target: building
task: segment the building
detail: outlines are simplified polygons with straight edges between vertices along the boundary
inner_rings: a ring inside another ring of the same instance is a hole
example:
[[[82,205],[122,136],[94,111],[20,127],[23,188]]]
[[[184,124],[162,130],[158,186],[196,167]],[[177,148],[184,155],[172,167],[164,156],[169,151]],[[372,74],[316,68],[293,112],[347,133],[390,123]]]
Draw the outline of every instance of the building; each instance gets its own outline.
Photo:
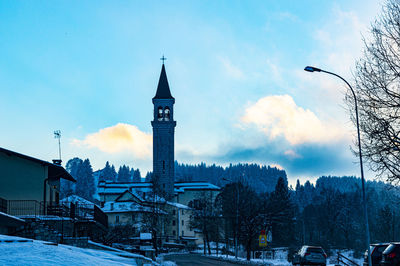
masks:
[[[145,214],[150,208],[158,208],[163,212],[160,212],[165,221],[161,228],[164,244],[180,243],[185,244],[197,244],[202,243],[202,236],[190,226],[190,219],[193,209],[189,206],[195,206],[197,199],[206,193],[214,200],[221,189],[217,186],[206,182],[174,182],[175,175],[174,168],[174,136],[176,124],[174,117],[174,106],[175,100],[171,93],[164,64],[163,63],[156,93],[152,100],[154,107],[152,124],[153,132],[153,169],[152,182],[121,182],[99,181],[97,190],[103,210],[108,215],[109,225],[113,226],[124,223],[135,225]]]
[[[60,164],[60,160],[56,160],[52,163],[2,148],[0,148],[0,232],[14,233],[18,232],[19,236],[56,242],[63,241],[63,237],[80,237],[85,236],[93,239],[100,239],[101,235],[106,231],[108,224],[107,219],[107,215],[102,212],[101,209],[92,203],[81,202],[85,200],[70,197],[66,200],[60,201],[60,180],[63,179],[74,182],[75,180]]]
[[[19,208],[14,204],[9,204],[24,200],[29,206],[25,204],[24,208],[39,208],[40,203],[53,204],[58,204],[60,197],[60,179],[63,179],[75,182],[75,179],[60,165],[52,163],[35,158],[2,148],[0,148],[0,197],[8,201],[8,212],[12,212],[14,207]],[[16,208],[14,211],[18,211]]]
[[[173,197],[174,187],[173,185],[174,181],[174,133],[176,125],[176,121],[174,121],[174,115],[173,106],[176,100],[172,97],[167,78],[164,64],[163,63],[156,94],[152,100],[154,107],[153,116],[153,120],[151,123],[153,130],[153,179],[157,180],[160,187],[165,194],[166,199]]]
[[[174,197],[169,201],[159,198],[157,200],[157,207],[164,211],[167,216],[167,222],[164,227],[164,240],[167,242],[173,241],[179,243],[187,243],[194,242],[197,244],[202,243],[202,237],[194,229],[190,227],[190,217],[192,209],[190,206],[195,205],[197,198],[202,197],[204,193],[209,193],[214,200],[220,190],[219,187],[206,182],[176,182],[174,185]],[[148,182],[122,182],[100,181],[98,185],[98,193],[100,197],[100,203],[104,206],[103,211],[108,214],[109,225],[114,225],[117,218],[119,222],[135,221],[139,218],[133,218],[132,214],[139,213],[139,206],[142,205],[143,210],[145,206],[150,206],[154,203],[152,183]],[[131,205],[124,204],[125,210],[121,211],[120,207],[117,207],[123,199],[129,201]],[[112,205],[115,211],[110,211]],[[122,214],[123,211],[127,214]]]

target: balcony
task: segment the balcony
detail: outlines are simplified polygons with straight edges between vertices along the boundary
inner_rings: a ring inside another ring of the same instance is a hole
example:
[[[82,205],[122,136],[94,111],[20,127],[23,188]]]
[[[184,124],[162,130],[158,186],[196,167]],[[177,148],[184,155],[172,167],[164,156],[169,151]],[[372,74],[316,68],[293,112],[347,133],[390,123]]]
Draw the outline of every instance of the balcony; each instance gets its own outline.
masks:
[[[101,209],[94,204],[81,204],[79,203],[75,204],[71,202],[64,202],[61,204],[57,204],[54,202],[41,202],[34,200],[7,200],[0,198],[0,211],[10,215],[22,218],[31,218],[66,217],[73,219],[78,222],[96,222],[107,228],[108,226],[108,217]]]

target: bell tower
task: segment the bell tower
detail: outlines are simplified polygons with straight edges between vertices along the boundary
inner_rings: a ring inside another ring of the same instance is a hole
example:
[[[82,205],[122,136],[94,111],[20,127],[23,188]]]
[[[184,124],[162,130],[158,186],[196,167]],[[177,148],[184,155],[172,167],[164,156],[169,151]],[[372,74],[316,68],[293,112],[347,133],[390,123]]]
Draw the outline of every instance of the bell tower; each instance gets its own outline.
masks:
[[[165,69],[164,62],[163,62],[160,76],[156,94],[152,100],[154,107],[154,114],[153,121],[151,122],[153,130],[153,176],[157,181],[159,188],[166,195],[161,195],[167,198],[172,198],[174,194],[174,134],[176,123],[174,120],[174,112],[173,107],[175,100],[172,96],[170,90]],[[163,56],[162,61],[166,60]]]

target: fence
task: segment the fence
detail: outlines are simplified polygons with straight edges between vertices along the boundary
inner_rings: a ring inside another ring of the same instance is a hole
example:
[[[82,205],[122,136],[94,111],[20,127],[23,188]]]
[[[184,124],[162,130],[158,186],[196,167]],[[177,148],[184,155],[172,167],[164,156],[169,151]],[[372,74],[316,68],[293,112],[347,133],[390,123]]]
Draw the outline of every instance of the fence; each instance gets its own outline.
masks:
[[[34,200],[8,200],[7,203],[7,213],[14,216],[36,216],[41,215],[43,214],[45,209],[43,204],[41,202]]]
[[[0,198],[0,210],[11,215],[16,216],[31,216],[35,217],[43,215],[48,215],[62,217],[67,217],[75,219],[82,221],[95,221],[101,224],[106,227],[108,227],[108,218],[106,214],[98,207],[94,204],[81,204],[79,203],[75,204],[71,202],[63,202],[60,204],[56,204],[53,202],[41,202],[34,200],[5,200]]]
[[[0,198],[0,212],[7,213],[7,200],[6,200],[2,198]]]
[[[359,265],[355,262],[351,260],[339,252],[337,254],[337,261],[339,265],[342,264],[348,266],[357,266]]]

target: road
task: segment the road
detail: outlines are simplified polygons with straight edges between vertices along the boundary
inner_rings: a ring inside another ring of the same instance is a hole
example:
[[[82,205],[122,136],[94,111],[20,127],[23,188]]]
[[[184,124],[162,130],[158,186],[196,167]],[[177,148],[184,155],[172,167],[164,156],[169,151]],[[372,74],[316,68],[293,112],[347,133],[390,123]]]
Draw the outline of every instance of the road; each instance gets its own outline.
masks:
[[[164,260],[167,261],[173,261],[179,266],[186,266],[191,265],[189,266],[197,265],[195,266],[215,265],[228,266],[237,265],[239,265],[234,263],[223,261],[221,261],[205,257],[199,254],[180,254],[178,255],[170,255],[164,256]]]

